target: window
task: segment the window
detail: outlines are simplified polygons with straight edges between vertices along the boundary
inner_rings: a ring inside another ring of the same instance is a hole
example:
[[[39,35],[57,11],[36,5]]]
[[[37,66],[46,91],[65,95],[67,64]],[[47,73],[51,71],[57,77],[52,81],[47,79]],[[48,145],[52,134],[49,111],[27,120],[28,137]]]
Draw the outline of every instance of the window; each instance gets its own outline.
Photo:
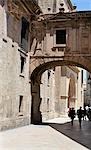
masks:
[[[4,0],[0,0],[0,4],[3,8],[5,1]]]
[[[56,44],[66,44],[66,30],[56,30]]]
[[[65,3],[60,3],[60,6],[63,6],[64,4]]]
[[[51,70],[48,70],[47,75],[48,73],[48,86],[47,84],[48,88],[50,86],[49,82],[50,84],[50,80]]]
[[[19,56],[21,57],[21,73],[25,72],[24,71],[25,59],[23,56]]]
[[[49,81],[51,71],[49,69],[48,72],[48,79]]]
[[[23,112],[23,96],[20,96],[19,99],[19,112]]]
[[[81,70],[81,82],[83,85],[83,70]]]
[[[47,112],[49,112],[49,98],[47,98]]]
[[[52,10],[50,9],[52,8],[48,8],[48,11]]]
[[[22,22],[21,35],[21,43],[22,49],[23,47],[26,51],[28,47],[28,37],[29,33],[28,35],[29,31],[29,23],[23,16],[22,18]]]

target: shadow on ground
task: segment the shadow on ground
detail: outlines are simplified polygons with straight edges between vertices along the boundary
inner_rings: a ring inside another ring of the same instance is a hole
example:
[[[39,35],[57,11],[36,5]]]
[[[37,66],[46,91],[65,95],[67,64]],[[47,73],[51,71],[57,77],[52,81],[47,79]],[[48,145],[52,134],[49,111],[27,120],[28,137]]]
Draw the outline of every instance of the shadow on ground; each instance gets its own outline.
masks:
[[[52,123],[45,123],[45,125],[49,125],[50,126],[54,129],[68,137],[82,145],[91,150],[91,121],[82,121],[82,125],[81,129],[80,129],[78,121],[74,121],[74,125],[72,126],[70,122],[62,124]]]

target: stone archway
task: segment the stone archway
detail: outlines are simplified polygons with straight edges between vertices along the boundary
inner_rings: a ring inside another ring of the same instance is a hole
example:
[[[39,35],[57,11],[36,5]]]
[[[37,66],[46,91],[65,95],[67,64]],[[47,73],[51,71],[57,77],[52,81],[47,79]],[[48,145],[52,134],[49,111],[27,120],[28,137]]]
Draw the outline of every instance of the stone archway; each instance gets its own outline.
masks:
[[[71,13],[60,13],[49,15],[45,15],[41,16],[32,22],[31,28],[32,32],[32,41],[30,53],[30,72],[31,82],[32,108],[32,122],[35,123],[40,123],[41,121],[41,113],[39,109],[40,101],[40,88],[41,76],[44,71],[50,68],[63,65],[68,65],[72,66],[73,65],[84,68],[90,72],[91,72],[91,21],[91,12],[73,12]],[[61,35],[63,30],[64,32],[65,42],[63,43],[59,43],[58,45],[57,39],[57,35],[58,31],[59,31]]]
[[[31,113],[31,123],[38,124],[42,123],[42,116],[40,110],[41,97],[40,96],[40,91],[41,77],[43,72],[50,68],[50,69],[57,66],[61,66],[66,65],[64,66],[68,65],[79,66],[85,69],[87,69],[86,66],[85,62],[84,64],[80,64],[83,62],[85,61],[80,61],[81,63],[78,63],[67,60],[65,62],[65,60],[49,61],[49,60],[48,58],[48,62],[44,63],[42,63],[34,69],[31,75],[31,94],[32,98]],[[71,97],[72,99],[74,95],[75,97],[75,82],[73,77],[71,77],[70,81],[69,90],[69,94]],[[73,89],[72,95],[70,95],[71,91],[71,87],[74,86],[74,91]],[[90,70],[89,67],[88,70]]]

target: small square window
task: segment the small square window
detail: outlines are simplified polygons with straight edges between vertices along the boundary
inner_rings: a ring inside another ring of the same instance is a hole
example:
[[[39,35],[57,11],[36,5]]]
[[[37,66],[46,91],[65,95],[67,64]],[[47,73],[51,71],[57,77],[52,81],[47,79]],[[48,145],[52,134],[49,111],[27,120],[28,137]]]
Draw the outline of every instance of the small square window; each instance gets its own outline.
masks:
[[[48,72],[48,79],[49,81],[51,71],[49,69]]]
[[[49,11],[52,9],[49,7],[48,10]]]
[[[19,99],[19,112],[23,112],[23,96],[20,96]]]
[[[24,69],[25,59],[22,55],[20,59],[21,59],[21,73],[25,72],[24,71]]]
[[[66,44],[66,30],[56,30],[56,44]]]

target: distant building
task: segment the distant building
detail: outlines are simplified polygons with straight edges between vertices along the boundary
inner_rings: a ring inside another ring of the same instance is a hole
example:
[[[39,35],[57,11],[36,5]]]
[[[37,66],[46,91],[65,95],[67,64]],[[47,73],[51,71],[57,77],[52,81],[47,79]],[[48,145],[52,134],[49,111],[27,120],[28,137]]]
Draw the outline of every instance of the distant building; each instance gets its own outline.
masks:
[[[85,99],[84,97],[84,102],[85,106],[91,106],[91,73],[87,72],[87,78],[86,83],[86,87],[84,91],[85,93],[84,95]]]
[[[67,115],[68,109],[74,107],[77,111],[77,107],[82,106],[83,104],[81,100],[80,101],[81,95],[81,93],[78,93],[78,88],[81,90],[81,86],[79,84],[79,88],[78,86],[79,80],[81,78],[78,78],[80,70],[77,68],[72,66],[66,67],[68,66],[64,66],[60,67],[57,67],[53,70],[46,71],[42,76],[41,89],[41,95],[42,101],[41,106],[41,110],[43,118],[43,120]],[[50,74],[49,78],[48,75],[48,74]]]

